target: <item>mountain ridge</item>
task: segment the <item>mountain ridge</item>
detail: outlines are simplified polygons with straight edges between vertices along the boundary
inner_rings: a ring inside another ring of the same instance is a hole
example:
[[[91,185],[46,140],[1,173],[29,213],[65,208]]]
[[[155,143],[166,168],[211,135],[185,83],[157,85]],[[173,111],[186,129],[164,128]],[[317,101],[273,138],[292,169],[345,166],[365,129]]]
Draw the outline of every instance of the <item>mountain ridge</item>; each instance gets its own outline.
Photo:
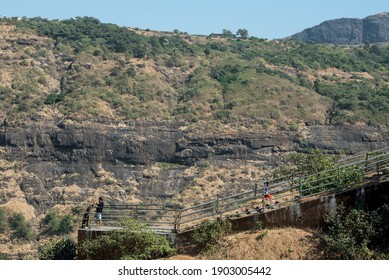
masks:
[[[304,30],[291,36],[298,40],[306,43],[308,42],[344,45],[358,45],[366,43],[382,43],[389,42],[389,12],[383,12],[374,15],[368,16],[362,19],[356,18],[342,18],[324,21],[320,24]]]

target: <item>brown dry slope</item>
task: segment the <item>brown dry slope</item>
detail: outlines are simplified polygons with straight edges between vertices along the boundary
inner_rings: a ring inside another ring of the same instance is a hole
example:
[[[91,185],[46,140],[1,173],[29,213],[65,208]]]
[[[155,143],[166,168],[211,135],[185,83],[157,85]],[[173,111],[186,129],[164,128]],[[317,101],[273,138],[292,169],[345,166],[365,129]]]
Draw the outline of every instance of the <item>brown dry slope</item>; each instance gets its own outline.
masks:
[[[201,253],[197,255],[176,255],[169,259],[188,260],[193,260],[197,259],[208,260],[313,260],[322,259],[323,251],[320,245],[321,241],[320,235],[317,231],[311,230],[306,230],[294,228],[279,229],[251,231],[234,234],[229,236],[218,246],[205,253]]]

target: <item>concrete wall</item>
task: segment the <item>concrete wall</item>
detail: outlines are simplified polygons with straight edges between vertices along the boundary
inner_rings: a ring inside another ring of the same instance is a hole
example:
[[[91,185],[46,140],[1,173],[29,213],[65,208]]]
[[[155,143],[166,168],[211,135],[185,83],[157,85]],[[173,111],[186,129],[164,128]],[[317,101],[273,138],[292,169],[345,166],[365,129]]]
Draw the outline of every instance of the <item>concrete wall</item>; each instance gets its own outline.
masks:
[[[372,210],[381,206],[385,203],[389,202],[389,182],[379,184],[369,185],[356,189],[354,189],[314,199],[308,200],[304,202],[281,209],[257,215],[259,220],[261,220],[265,226],[269,228],[276,227],[283,227],[288,226],[304,228],[317,228],[323,225],[325,215],[328,214],[335,213],[338,206],[342,204],[349,209],[360,206],[368,210]]]

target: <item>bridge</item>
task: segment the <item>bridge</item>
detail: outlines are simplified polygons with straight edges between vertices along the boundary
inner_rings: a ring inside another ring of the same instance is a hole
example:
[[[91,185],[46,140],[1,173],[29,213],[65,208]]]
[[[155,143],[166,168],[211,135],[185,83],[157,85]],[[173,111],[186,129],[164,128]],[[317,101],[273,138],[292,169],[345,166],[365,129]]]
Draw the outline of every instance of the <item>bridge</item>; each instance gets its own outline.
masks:
[[[159,234],[171,235],[180,234],[193,230],[205,219],[216,220],[226,219],[237,220],[256,215],[265,215],[273,211],[284,209],[333,195],[367,186],[375,186],[389,181],[389,146],[382,149],[361,153],[346,157],[340,160],[337,168],[301,177],[297,174],[292,174],[268,181],[275,203],[262,205],[262,197],[264,190],[264,185],[255,184],[249,189],[220,194],[207,200],[194,200],[188,205],[184,205],[171,203],[165,204],[119,205],[108,205],[104,208],[103,221],[104,226],[98,228],[93,221],[94,209],[91,205],[85,213],[79,233],[85,237],[86,231],[92,237],[91,233],[113,230],[121,228],[121,219],[135,219],[149,226],[151,230]]]

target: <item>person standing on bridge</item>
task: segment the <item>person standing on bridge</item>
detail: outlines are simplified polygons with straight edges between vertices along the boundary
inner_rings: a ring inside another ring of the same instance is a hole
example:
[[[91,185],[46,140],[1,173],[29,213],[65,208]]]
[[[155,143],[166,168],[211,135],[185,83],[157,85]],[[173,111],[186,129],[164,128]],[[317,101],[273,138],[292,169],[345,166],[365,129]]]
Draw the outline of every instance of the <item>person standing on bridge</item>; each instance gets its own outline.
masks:
[[[102,214],[104,206],[103,198],[101,197],[99,197],[98,202],[96,205],[96,216],[99,228],[101,225],[102,227]]]
[[[262,205],[263,209],[265,205],[265,200],[269,199],[270,201],[270,205],[272,202],[272,196],[269,192],[269,182],[266,182],[265,185],[264,194],[262,200]]]

